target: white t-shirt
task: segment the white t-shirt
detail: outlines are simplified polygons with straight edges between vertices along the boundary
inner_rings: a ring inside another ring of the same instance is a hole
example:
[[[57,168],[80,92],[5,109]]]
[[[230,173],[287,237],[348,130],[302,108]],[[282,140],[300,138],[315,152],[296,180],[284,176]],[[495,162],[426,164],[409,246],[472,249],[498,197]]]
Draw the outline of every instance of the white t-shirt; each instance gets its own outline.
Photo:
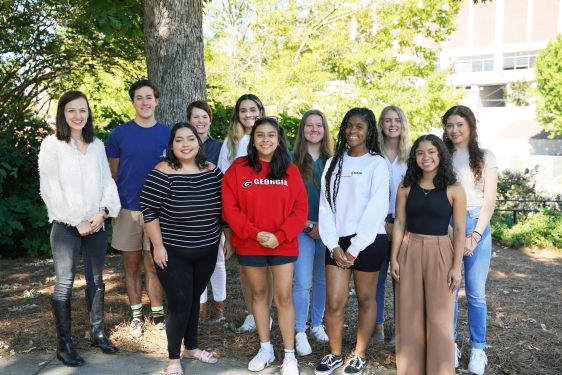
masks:
[[[350,157],[346,152],[343,157],[342,170],[338,193],[336,199],[336,212],[333,212],[325,196],[325,182],[321,186],[319,217],[319,230],[322,241],[331,251],[338,246],[339,238],[356,234],[351,240],[351,246],[347,249],[352,255],[356,256],[369,245],[374,242],[377,234],[386,234],[384,227],[384,220],[388,213],[389,199],[389,171],[386,163],[380,155],[372,155],[368,153],[359,157]],[[325,164],[322,180],[324,182],[332,157]],[[338,170],[337,165],[331,180],[331,189],[333,189],[336,174]]]
[[[222,171],[223,175],[233,162],[228,159],[229,150],[228,147],[228,137],[226,137],[223,143],[219,156],[217,166]],[[250,134],[245,134],[240,140],[238,144],[238,148],[237,153],[235,159],[240,157],[247,156],[247,147],[249,143],[250,139]]]
[[[397,190],[400,184],[403,180],[407,170],[407,163],[405,162],[400,163],[397,156],[392,164],[386,156],[384,158],[387,163],[390,175],[390,198],[389,209],[388,214],[392,214],[395,219],[395,211]]]
[[[483,205],[485,178],[485,171],[493,168],[497,168],[497,162],[494,154],[490,150],[482,149],[484,153],[485,161],[484,167],[482,173],[482,178],[480,182],[475,185],[474,176],[470,168],[469,161],[469,153],[464,153],[460,154],[456,153],[453,154],[453,165],[454,167],[460,182],[465,190],[467,201],[467,210],[470,210],[479,207]]]

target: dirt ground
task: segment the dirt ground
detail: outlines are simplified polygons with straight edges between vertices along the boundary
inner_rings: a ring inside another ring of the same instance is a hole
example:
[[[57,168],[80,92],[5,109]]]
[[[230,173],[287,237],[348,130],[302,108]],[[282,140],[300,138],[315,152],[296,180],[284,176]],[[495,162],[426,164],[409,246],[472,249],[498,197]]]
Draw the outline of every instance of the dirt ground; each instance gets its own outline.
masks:
[[[488,319],[487,349],[488,363],[486,374],[511,375],[528,373],[553,375],[562,373],[562,252],[555,250],[526,249],[522,250],[507,249],[494,246],[491,269],[487,285]],[[54,285],[54,272],[52,259],[22,259],[12,260],[0,259],[0,356],[22,355],[30,351],[53,352],[55,347],[55,330],[49,301]],[[104,278],[106,285],[105,312],[106,332],[122,352],[145,353],[167,356],[165,332],[152,329],[150,322],[144,325],[144,339],[132,340],[127,333],[130,314],[124,282],[121,254],[109,254],[106,260]],[[245,316],[244,304],[239,284],[238,264],[235,257],[227,262],[227,320],[222,322],[201,321],[199,333],[200,347],[213,352],[217,357],[229,357],[249,361],[259,348],[259,341],[255,333],[237,334],[232,331],[232,327],[241,325]],[[78,350],[97,350],[90,347],[86,338],[88,326],[84,288],[83,266],[79,264],[72,300],[73,341]],[[467,304],[463,288],[459,300],[458,344],[463,354],[457,374],[466,373],[470,349],[467,321]],[[374,369],[395,369],[395,351],[393,345],[372,343],[367,352],[369,363]],[[357,320],[357,303],[351,291],[347,308],[343,342],[344,353],[348,354],[353,350]],[[312,366],[329,351],[328,344],[319,344],[310,339],[314,354],[298,358],[301,366]],[[388,341],[394,326],[391,296],[387,293],[385,333]],[[281,356],[282,346],[278,327],[274,322],[272,336],[277,357]],[[143,300],[146,316],[150,308],[145,293]],[[391,290],[390,276],[387,280],[387,291]],[[275,323],[276,315],[274,308],[272,314]]]

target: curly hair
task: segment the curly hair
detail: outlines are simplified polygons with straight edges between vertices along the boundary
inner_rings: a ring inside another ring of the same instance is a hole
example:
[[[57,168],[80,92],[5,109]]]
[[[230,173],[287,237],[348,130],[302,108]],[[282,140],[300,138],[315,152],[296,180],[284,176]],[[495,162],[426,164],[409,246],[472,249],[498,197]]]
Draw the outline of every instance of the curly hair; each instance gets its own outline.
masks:
[[[191,124],[187,122],[179,122],[174,125],[171,132],[168,144],[168,151],[165,160],[172,169],[177,170],[181,169],[182,165],[181,161],[177,158],[173,151],[173,143],[176,136],[177,131],[182,128],[187,128],[191,130],[195,136],[197,140],[199,147],[198,153],[195,158],[195,163],[199,170],[203,170],[209,166],[202,142],[199,136],[195,127]]]
[[[437,175],[434,177],[433,182],[435,188],[441,189],[445,189],[457,182],[457,177],[453,168],[452,155],[445,146],[445,144],[440,138],[433,134],[428,134],[420,137],[415,141],[411,149],[407,162],[407,170],[403,182],[403,187],[409,187],[420,183],[423,172],[416,160],[416,152],[421,142],[425,141],[429,141],[438,149],[439,162]]]
[[[332,159],[325,175],[325,196],[333,212],[336,212],[336,199],[338,194],[343,164],[343,159],[344,155],[350,148],[345,135],[346,128],[349,121],[352,116],[359,116],[368,123],[368,132],[366,142],[367,151],[372,155],[381,155],[378,139],[377,122],[375,115],[369,108],[353,108],[347,112],[342,121],[338,133],[334,155]],[[336,175],[332,189],[331,184],[332,175]],[[337,173],[333,174],[336,167],[338,167]]]
[[[304,182],[312,181],[317,188],[319,189],[318,182],[314,177],[314,171],[311,158],[308,152],[308,143],[304,136],[304,130],[309,116],[313,115],[317,115],[321,118],[324,131],[324,136],[320,143],[320,157],[324,165],[333,153],[333,141],[329,132],[329,126],[325,116],[320,110],[309,110],[303,115],[298,129],[293,149],[294,155],[293,163],[297,166]]]
[[[481,182],[483,177],[483,172],[485,164],[485,156],[483,150],[479,147],[476,120],[474,113],[471,109],[462,105],[451,107],[445,114],[442,119],[443,129],[443,140],[447,148],[452,155],[455,151],[455,147],[453,143],[447,136],[446,128],[448,119],[454,115],[460,116],[466,120],[469,126],[469,131],[470,131],[468,144],[469,158],[469,165],[474,178],[475,184]]]
[[[270,180],[278,180],[288,176],[287,171],[291,163],[290,157],[288,152],[286,136],[284,129],[274,117],[261,117],[256,120],[251,132],[250,139],[248,146],[245,166],[251,166],[256,174],[260,173],[262,169],[262,165],[259,161],[259,156],[254,141],[254,137],[257,130],[261,125],[268,124],[275,128],[278,136],[278,144],[272,156],[269,166],[269,170],[266,178]]]

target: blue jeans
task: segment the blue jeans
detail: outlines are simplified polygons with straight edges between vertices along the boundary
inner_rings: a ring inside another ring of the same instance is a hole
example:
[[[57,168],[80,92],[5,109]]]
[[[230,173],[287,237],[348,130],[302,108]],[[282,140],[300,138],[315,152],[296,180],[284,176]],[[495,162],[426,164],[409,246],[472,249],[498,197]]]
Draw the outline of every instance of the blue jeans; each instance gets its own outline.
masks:
[[[76,228],[60,222],[54,221],[52,227],[50,239],[56,278],[56,282],[54,290],[53,299],[62,301],[66,300],[70,297],[76,273],[76,266],[80,249],[82,249],[84,261],[84,271],[87,288],[98,289],[102,287],[103,281],[103,268],[105,260],[108,238],[108,222],[105,223],[105,229],[101,229],[97,232],[86,236],[81,236]]]
[[[298,235],[299,251],[299,255],[294,265],[294,287],[292,296],[296,317],[296,332],[305,332],[308,315],[310,300],[310,291],[312,287],[312,309],[311,318],[313,327],[320,325],[324,315],[326,296],[325,259],[325,246],[321,239],[314,239],[303,231]]]
[[[470,342],[473,348],[478,349],[484,349],[486,345],[486,329],[487,309],[485,289],[490,263],[492,243],[489,224],[482,234],[482,238],[475,249],[472,256],[463,256],[465,283],[465,290],[468,303],[468,322],[470,334]],[[481,208],[480,206],[467,212],[466,221],[466,235],[471,234],[475,230]],[[455,330],[455,341],[457,335],[456,328],[458,317],[458,297],[460,286],[457,290],[457,296],[455,306],[454,324]]]
[[[376,321],[376,325],[380,325],[384,323],[385,298],[386,282],[388,271],[390,255],[391,243],[392,242],[388,241],[389,247],[380,270],[378,280],[376,294],[377,314]],[[393,295],[393,312],[395,308],[395,281],[392,277]]]

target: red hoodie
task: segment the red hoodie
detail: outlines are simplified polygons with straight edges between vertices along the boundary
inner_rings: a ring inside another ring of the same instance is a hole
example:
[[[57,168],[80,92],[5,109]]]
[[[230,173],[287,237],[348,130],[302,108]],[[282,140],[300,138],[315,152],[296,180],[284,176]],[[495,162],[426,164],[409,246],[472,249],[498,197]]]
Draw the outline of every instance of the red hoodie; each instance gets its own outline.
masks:
[[[251,166],[246,166],[246,157],[235,160],[225,174],[222,183],[223,217],[233,231],[231,242],[239,255],[269,255],[298,256],[298,243],[297,236],[303,229],[307,219],[308,211],[308,200],[305,187],[297,167],[291,163],[287,171],[288,177],[278,180],[268,180],[269,163],[260,160],[263,169],[257,175]],[[262,231],[273,233],[277,237],[279,244],[275,249],[265,248],[257,240],[257,234]]]

